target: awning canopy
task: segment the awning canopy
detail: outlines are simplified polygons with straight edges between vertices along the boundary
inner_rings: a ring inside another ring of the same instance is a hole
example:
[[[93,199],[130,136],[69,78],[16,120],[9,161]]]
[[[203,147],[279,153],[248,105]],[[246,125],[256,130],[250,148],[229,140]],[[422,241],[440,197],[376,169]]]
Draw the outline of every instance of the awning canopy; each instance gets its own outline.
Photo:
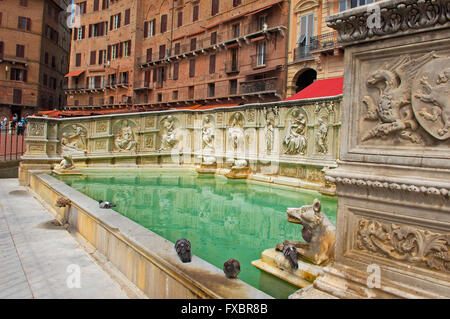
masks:
[[[82,74],[83,72],[84,74],[84,70],[75,70],[77,71],[72,71],[66,74],[65,77],[72,77],[70,76],[76,77]]]
[[[329,97],[338,96],[343,94],[343,77],[337,77],[335,78],[331,78],[327,79],[317,80],[305,88],[294,95],[283,101],[288,101],[309,99],[325,97]]]

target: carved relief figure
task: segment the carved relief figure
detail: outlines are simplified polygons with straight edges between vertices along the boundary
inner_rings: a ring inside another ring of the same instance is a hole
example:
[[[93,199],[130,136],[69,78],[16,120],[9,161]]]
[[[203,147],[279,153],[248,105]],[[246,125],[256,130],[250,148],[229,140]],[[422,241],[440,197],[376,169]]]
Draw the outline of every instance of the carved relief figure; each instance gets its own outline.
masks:
[[[206,116],[203,123],[202,132],[202,147],[205,151],[209,151],[213,152],[214,150],[214,136],[215,138],[214,128],[212,122],[212,116],[208,115],[209,116]]]
[[[328,123],[325,121],[325,117],[319,117],[318,120],[319,124],[318,129],[316,133],[316,139],[317,151],[320,153],[326,154],[328,152],[327,145]]]
[[[286,147],[286,154],[292,154],[290,155],[299,154],[304,155],[306,149],[307,143],[306,137],[305,137],[304,133],[306,126],[306,115],[301,112],[297,109],[292,112],[292,117],[289,123],[283,143]]]
[[[383,223],[376,221],[363,218],[359,222],[359,226],[357,230],[357,236],[356,247],[361,250],[367,250],[376,253],[398,260],[405,261],[418,265],[450,273],[450,255],[449,251],[450,239],[450,234],[441,234],[419,229],[409,226]]]
[[[60,162],[59,167],[61,169],[67,170],[72,169],[74,168],[74,164],[72,159],[72,155],[68,154],[67,155],[63,155],[63,160]]]
[[[321,204],[319,200],[315,199],[312,205],[306,205],[299,208],[287,208],[287,214],[288,222],[303,225],[302,236],[305,242],[285,240],[282,244],[276,244],[276,250],[283,251],[285,246],[292,245],[296,248],[299,255],[304,258],[318,265],[328,262],[333,258],[334,254],[335,234],[336,228],[321,209]]]
[[[272,108],[271,107],[270,112],[266,107],[264,110],[266,124],[265,127],[265,133],[266,151],[268,154],[272,152],[274,144],[274,130],[276,121],[275,118],[278,117],[278,107],[276,106]]]
[[[234,113],[231,120],[231,124],[229,129],[228,130],[228,134],[234,151],[236,151],[240,148],[244,138],[244,133],[243,129],[244,119],[242,114],[240,113]]]
[[[425,130],[434,137],[440,140],[444,140],[450,137],[450,58],[438,59],[428,64],[425,69],[415,82],[413,88],[413,92],[418,92],[413,97],[413,102],[412,106],[418,121]]]
[[[30,136],[43,136],[44,134],[44,124],[42,123],[35,123],[31,122],[29,125],[28,131]]]
[[[161,145],[160,150],[168,150],[173,148],[178,142],[175,126],[175,119],[171,114],[164,119],[163,120],[162,124],[163,124],[161,131],[162,135],[161,141]]]
[[[364,117],[364,120],[375,121],[379,123],[362,137],[362,141],[366,141],[375,138],[384,138],[390,135],[396,135],[403,139],[408,140],[414,143],[422,143],[423,139],[419,135],[414,132],[418,127],[411,106],[411,83],[420,68],[428,62],[437,57],[433,51],[416,59],[412,59],[408,56],[402,56],[392,63],[384,65],[379,69],[371,73],[367,81],[367,86],[378,89],[379,95],[377,102],[369,95],[364,97],[363,102],[367,107],[367,111]]]
[[[84,151],[87,149],[86,139],[87,133],[86,129],[79,125],[75,124],[63,129],[61,140],[61,144],[63,152]]]
[[[131,127],[129,126],[125,126],[120,128],[119,133],[115,138],[114,142],[116,147],[119,151],[127,151],[134,150],[136,149],[137,143],[135,140],[134,133]]]

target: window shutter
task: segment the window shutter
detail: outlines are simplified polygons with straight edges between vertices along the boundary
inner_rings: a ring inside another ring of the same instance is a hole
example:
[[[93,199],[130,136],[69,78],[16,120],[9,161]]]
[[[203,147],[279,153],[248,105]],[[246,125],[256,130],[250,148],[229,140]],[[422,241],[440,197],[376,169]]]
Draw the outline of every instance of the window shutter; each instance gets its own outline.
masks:
[[[113,16],[110,16],[110,30],[114,29],[113,28]]]
[[[144,38],[147,38],[148,36],[149,23],[147,20],[144,24]]]
[[[212,10],[211,15],[216,15],[219,11],[219,0],[212,0]]]
[[[123,42],[120,42],[119,47],[119,58],[122,58],[123,54]]]
[[[95,65],[96,59],[96,51],[91,51],[90,56],[90,63],[91,65]]]
[[[156,68],[154,69],[153,70],[153,82],[156,82],[157,81],[158,69]]]
[[[23,81],[26,82],[27,82],[27,70],[23,70]]]
[[[121,24],[121,13],[118,13],[118,28],[120,28]]]
[[[152,61],[152,48],[148,48],[147,51],[147,56],[146,61],[148,62]]]
[[[179,10],[178,15],[177,27],[181,27],[182,25],[183,12],[181,10],[180,12]]]
[[[89,35],[88,36],[89,38],[92,37],[92,24],[89,24]]]
[[[163,33],[167,31],[167,15],[162,15],[161,18],[161,25],[160,32]]]
[[[85,26],[82,26],[82,39],[86,38],[85,37]]]
[[[99,50],[98,53],[98,63],[99,65],[103,64],[103,50]]]
[[[190,44],[190,50],[192,51],[196,50],[196,38],[192,38]]]
[[[216,55],[210,55],[210,60],[209,73],[211,74],[215,73],[216,57]]]
[[[124,25],[128,25],[130,22],[130,9],[126,9],[125,12],[125,14]]]
[[[73,40],[76,40],[77,38],[77,32],[78,34],[77,28],[73,28]]]
[[[195,59],[191,59],[189,62],[189,77],[194,77],[195,75]]]
[[[193,11],[193,22],[197,21],[199,17],[199,6],[197,5],[198,6],[194,6]]]
[[[128,40],[127,57],[128,56],[132,55],[131,54],[131,40]]]
[[[77,68],[79,66],[81,66],[81,55],[82,54],[78,53],[76,55],[76,64]]]
[[[107,50],[108,50],[107,55],[108,61],[112,60],[111,59],[111,45],[108,45]]]
[[[217,43],[217,32],[213,32],[212,34],[211,32],[211,45],[213,45]]]
[[[94,0],[94,9],[92,10],[97,11],[99,10],[99,0]]]
[[[177,63],[174,63],[173,70],[173,80],[177,80],[178,79],[179,69],[179,62],[175,62]]]
[[[27,22],[27,26],[26,27],[28,31],[31,31],[31,19],[29,18],[26,19]]]
[[[0,58],[3,59],[4,47],[4,42],[0,42]]]

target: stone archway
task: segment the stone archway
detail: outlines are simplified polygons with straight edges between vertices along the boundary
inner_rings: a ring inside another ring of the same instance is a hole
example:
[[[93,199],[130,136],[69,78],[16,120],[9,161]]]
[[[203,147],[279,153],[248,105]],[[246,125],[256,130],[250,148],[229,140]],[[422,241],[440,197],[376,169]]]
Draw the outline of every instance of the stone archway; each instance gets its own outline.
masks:
[[[295,88],[295,92],[297,93],[305,88],[314,82],[317,78],[317,71],[311,68],[307,68],[298,72],[294,78],[292,83]]]

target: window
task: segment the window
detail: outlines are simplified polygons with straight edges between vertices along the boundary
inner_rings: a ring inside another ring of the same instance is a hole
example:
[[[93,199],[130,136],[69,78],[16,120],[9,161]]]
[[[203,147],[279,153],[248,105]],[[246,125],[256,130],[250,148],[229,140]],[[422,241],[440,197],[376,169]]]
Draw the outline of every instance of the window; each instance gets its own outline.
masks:
[[[30,31],[31,29],[31,19],[24,17],[19,16],[18,19],[18,28],[23,30],[27,30]]]
[[[195,59],[191,59],[190,61],[189,59],[189,77],[194,77],[195,75]]]
[[[257,67],[265,66],[266,62],[266,41],[262,41],[258,43],[257,52]]]
[[[27,70],[14,68],[11,68],[11,71],[10,80],[17,81],[21,81],[26,82],[27,80]]]
[[[159,59],[163,59],[165,57],[166,53],[166,45],[160,45],[159,48]]]
[[[126,25],[130,24],[130,9],[126,9],[125,12],[124,25]]]
[[[109,7],[109,0],[102,0],[102,10],[108,9]]]
[[[230,80],[230,95],[236,95],[237,93],[237,81],[235,78],[234,80]]]
[[[173,65],[173,80],[178,80],[179,70],[179,62],[175,62]]]
[[[2,23],[2,12],[0,12],[0,26]]]
[[[114,30],[120,28],[121,18],[121,13],[118,13],[118,14],[111,16],[110,21],[110,30]]]
[[[24,58],[25,56],[24,52],[25,48],[24,45],[21,45],[17,44],[16,47],[16,57]]]
[[[299,47],[298,49],[297,57],[304,57],[310,55],[309,49],[312,42],[312,38],[314,34],[314,14],[308,14],[300,17],[298,33],[298,38],[297,43]]]
[[[215,31],[216,32],[212,32],[211,35],[211,45],[215,45],[217,42],[217,32]]]
[[[190,51],[192,51],[196,50],[196,40],[197,40],[196,38],[192,38],[190,42]]]
[[[163,33],[167,31],[167,16],[166,14],[161,16],[161,21],[160,32]]]
[[[0,41],[0,58],[3,59],[4,49],[4,42],[2,41]]]
[[[82,66],[81,65],[81,53],[77,53],[76,56],[76,67]]]
[[[27,0],[20,0],[19,3],[21,6],[27,6],[28,2]]]
[[[339,0],[339,11],[343,11],[348,9],[353,8],[364,5],[374,3],[374,0]]]
[[[172,95],[173,99],[174,100],[178,100],[178,91],[176,90],[177,91],[173,91],[173,97]]]
[[[152,48],[148,48],[146,52],[147,53],[146,56],[146,62],[151,62],[152,60]]]
[[[94,11],[98,11],[99,9],[99,0],[94,0],[93,12]]]
[[[22,90],[20,89],[13,89],[13,104],[22,104]]]
[[[198,6],[194,6],[193,9],[193,22],[197,21],[199,18],[199,6],[197,5]]]
[[[78,36],[77,37],[78,40],[84,39],[85,27],[86,26],[82,26],[82,27],[77,29],[78,32],[77,33]]]
[[[44,58],[44,62],[47,66],[49,62],[49,55],[46,51],[45,53]]]
[[[56,57],[54,56],[52,56],[52,60],[51,64],[52,68],[55,68],[56,66]]]
[[[179,11],[177,17],[177,27],[181,27],[183,22],[183,12],[181,11]]]
[[[211,74],[215,73],[216,59],[216,55],[214,55],[216,54],[210,55],[210,56],[209,73]]]
[[[188,99],[192,99],[190,100],[194,99],[194,91],[195,93],[194,89],[195,90],[194,86],[189,86],[188,89]]]
[[[215,83],[209,83],[208,86],[208,97],[214,97],[215,95]]]
[[[43,74],[43,81],[42,81],[44,86],[47,86],[48,84],[48,78],[47,74]]]
[[[156,20],[154,19],[150,21],[144,23],[144,38],[153,37],[155,34],[155,26]]]
[[[162,102],[162,93],[158,93],[157,96],[157,102]]]
[[[89,105],[92,106],[93,106],[94,102],[93,103],[93,98],[91,95],[89,98]]]
[[[233,0],[233,6],[235,7],[241,5],[241,0]]]
[[[268,18],[264,15],[258,17],[258,29],[261,30],[265,29],[267,26],[267,22],[266,24],[267,19]]]
[[[216,15],[219,11],[219,0],[212,0],[212,7],[211,14],[212,16]]]
[[[234,38],[238,38],[240,35],[240,24],[236,24],[232,26],[232,30]]]
[[[86,9],[87,5],[86,6],[86,1],[80,3],[78,3],[79,8],[80,6],[80,12],[81,14],[85,14],[86,13]]]
[[[174,50],[174,54],[176,55],[180,54],[180,43],[178,42],[179,43],[175,43]]]
[[[106,50],[99,50],[98,57],[98,64],[100,64],[100,65],[104,63],[105,60],[106,62]]]
[[[90,65],[95,65],[96,63],[96,51],[91,51],[90,54]]]

